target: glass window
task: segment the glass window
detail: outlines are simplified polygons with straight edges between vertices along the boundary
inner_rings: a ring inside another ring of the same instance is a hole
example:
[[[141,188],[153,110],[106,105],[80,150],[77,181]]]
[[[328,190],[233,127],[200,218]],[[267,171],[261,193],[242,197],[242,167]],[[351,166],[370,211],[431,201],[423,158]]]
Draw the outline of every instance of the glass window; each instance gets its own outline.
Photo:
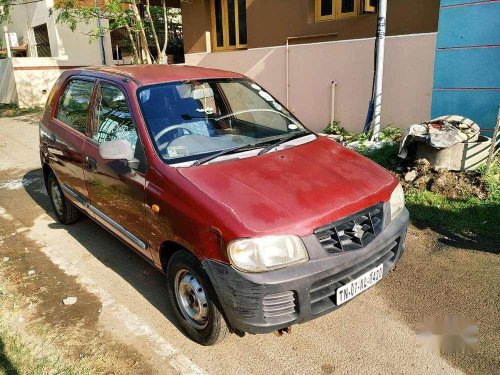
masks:
[[[328,16],[333,14],[333,1],[331,0],[320,0],[321,2],[320,6],[321,8],[321,16]]]
[[[218,152],[242,146],[248,146],[252,148],[263,147],[267,144],[273,143],[291,134],[300,133],[309,134],[302,124],[274,98],[257,84],[245,79],[216,79],[210,80],[168,83],[143,87],[138,92],[138,99],[147,127],[159,153],[167,163],[177,163],[187,161],[194,161]]]
[[[358,16],[361,12],[362,6],[362,1],[364,2],[369,0],[315,0],[315,12],[317,21],[339,19]]]
[[[86,133],[89,106],[94,84],[94,82],[75,79],[68,83],[60,99],[57,114],[57,118],[69,126],[84,134]]]
[[[354,6],[355,0],[342,0],[341,3],[341,13],[349,13],[354,12]]]
[[[137,139],[137,135],[127,103],[127,99],[121,89],[113,85],[105,83],[100,83],[96,95],[96,107],[94,117],[94,129],[92,137],[96,142],[100,143],[113,140],[128,140],[135,150]]]
[[[214,18],[213,23],[215,23],[215,32],[216,36],[215,40],[217,48],[218,47],[223,47],[224,45],[224,31],[223,24],[222,1],[224,0],[213,0],[214,16],[215,14]]]
[[[239,31],[239,43],[242,45],[247,45],[247,33],[246,12],[246,0],[238,0],[238,16],[239,22],[238,24],[239,28],[238,33]]]
[[[247,43],[246,5],[246,0],[211,0],[213,45],[215,50],[245,48]]]

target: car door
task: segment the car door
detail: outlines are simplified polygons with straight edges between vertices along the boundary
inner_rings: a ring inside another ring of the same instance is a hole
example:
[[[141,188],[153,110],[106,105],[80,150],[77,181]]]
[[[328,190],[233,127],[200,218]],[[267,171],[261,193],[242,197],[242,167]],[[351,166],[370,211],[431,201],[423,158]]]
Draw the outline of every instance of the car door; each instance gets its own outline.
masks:
[[[149,258],[150,252],[147,243],[148,234],[145,216],[145,175],[147,164],[141,141],[138,136],[125,92],[119,85],[106,81],[98,81],[92,110],[91,127],[91,137],[85,142],[84,151],[84,173],[92,209],[97,220],[101,222],[104,226]],[[126,160],[106,160],[101,158],[99,154],[99,145],[110,140],[127,140],[132,145],[139,163],[131,167]]]
[[[81,208],[91,215],[86,205],[89,196],[85,181],[83,169],[83,147],[88,134],[89,116],[90,105],[94,90],[95,80],[87,77],[72,76],[68,79],[59,98],[54,116],[50,120],[46,131],[48,140],[47,145],[50,165],[67,196]]]

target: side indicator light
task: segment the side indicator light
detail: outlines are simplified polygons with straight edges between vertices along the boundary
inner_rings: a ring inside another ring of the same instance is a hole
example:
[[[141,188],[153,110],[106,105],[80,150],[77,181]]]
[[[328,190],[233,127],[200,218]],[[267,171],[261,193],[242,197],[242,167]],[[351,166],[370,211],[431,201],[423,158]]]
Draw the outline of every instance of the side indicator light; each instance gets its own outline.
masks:
[[[152,211],[156,213],[159,213],[160,209],[160,207],[158,205],[154,204],[151,207]]]

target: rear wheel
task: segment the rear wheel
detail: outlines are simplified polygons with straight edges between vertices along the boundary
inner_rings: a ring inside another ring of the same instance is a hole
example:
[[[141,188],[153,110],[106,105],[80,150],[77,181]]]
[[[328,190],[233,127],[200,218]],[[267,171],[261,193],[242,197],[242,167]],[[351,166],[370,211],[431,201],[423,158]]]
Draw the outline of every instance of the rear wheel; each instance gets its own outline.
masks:
[[[47,179],[47,191],[53,208],[56,216],[58,220],[62,223],[67,225],[75,222],[79,219],[80,213],[76,207],[65,197],[63,192],[53,172],[50,172]]]
[[[221,341],[228,335],[229,331],[223,316],[215,303],[216,297],[207,275],[206,274],[195,257],[184,251],[179,251],[173,255],[168,264],[167,271],[167,277],[169,293],[174,309],[177,318],[185,333],[192,339],[200,344],[208,346],[213,345]]]

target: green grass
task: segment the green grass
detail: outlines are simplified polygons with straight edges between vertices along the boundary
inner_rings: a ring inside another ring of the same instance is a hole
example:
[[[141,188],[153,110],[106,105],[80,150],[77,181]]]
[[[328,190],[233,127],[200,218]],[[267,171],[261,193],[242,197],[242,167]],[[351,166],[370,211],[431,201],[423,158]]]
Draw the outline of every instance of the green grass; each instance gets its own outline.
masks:
[[[19,296],[11,292],[5,293],[6,289],[0,273],[0,375],[51,374],[75,375],[80,374],[84,375],[92,373],[88,361],[82,360],[75,362],[70,362],[62,356],[64,355],[54,344],[54,332],[46,331],[45,326],[34,323],[19,330],[13,327],[19,323],[13,323],[19,321],[11,315],[15,310],[11,307],[19,300]],[[39,334],[33,334],[35,330]]]
[[[484,165],[478,169],[489,193],[485,200],[473,195],[464,195],[458,199],[452,199],[428,190],[420,191],[415,188],[410,188],[406,193],[406,205],[410,212],[411,222],[420,227],[428,227],[436,231],[455,233],[470,239],[485,240],[489,242],[499,242],[500,214],[500,184],[499,180],[500,170],[500,158],[497,157],[492,164],[490,170],[486,174]],[[399,146],[397,141],[392,145],[388,144],[379,150],[371,150],[361,147],[359,152],[386,168],[395,172],[401,161],[397,155]],[[384,138],[396,140],[401,133],[393,128],[387,128]]]
[[[430,191],[419,191],[411,188],[406,194],[406,204],[410,212],[411,219],[417,226],[425,226],[435,229],[444,229],[468,237],[497,242],[499,238],[498,231],[500,227],[500,185],[498,178],[500,171],[500,163],[498,159],[492,164],[489,172],[485,175],[483,166],[482,173],[488,192],[488,196],[485,200],[474,196],[468,196],[457,199],[450,199]]]
[[[62,374],[66,375],[89,374],[90,372],[82,366],[76,366],[72,364],[67,365],[60,355],[53,353],[47,354],[43,344],[36,346],[26,344],[25,340],[18,334],[0,324],[0,374],[10,375],[33,374]]]
[[[4,104],[0,103],[0,118],[7,117],[15,117],[30,114],[41,114],[42,112],[42,108],[38,107],[24,108],[20,108],[15,104]]]

